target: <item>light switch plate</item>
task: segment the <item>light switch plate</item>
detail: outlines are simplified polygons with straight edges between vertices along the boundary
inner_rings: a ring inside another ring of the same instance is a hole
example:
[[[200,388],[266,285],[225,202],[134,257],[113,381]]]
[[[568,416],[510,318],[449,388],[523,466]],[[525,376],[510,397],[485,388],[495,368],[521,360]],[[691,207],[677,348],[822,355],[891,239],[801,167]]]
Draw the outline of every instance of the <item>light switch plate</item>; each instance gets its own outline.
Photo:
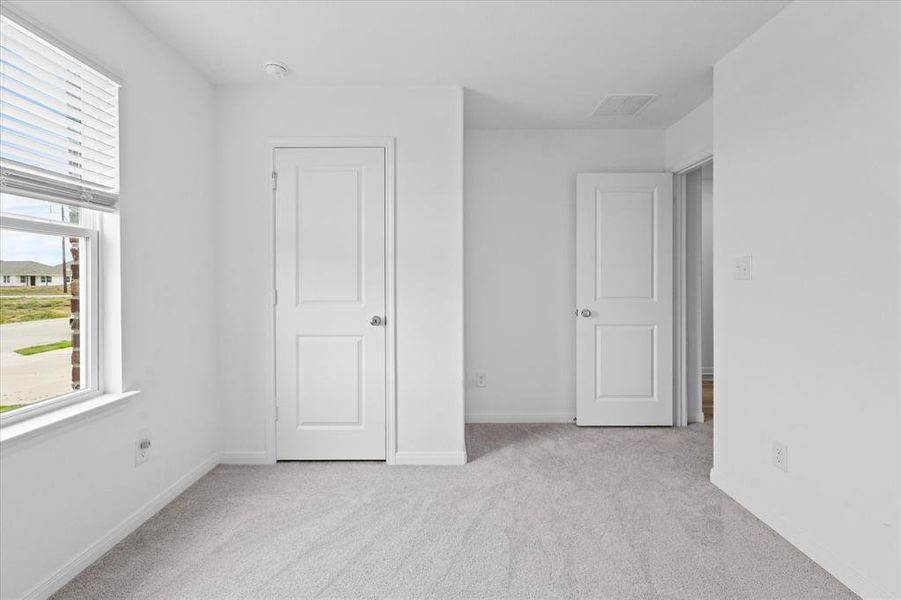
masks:
[[[738,256],[733,258],[733,279],[738,280],[751,280],[751,256]]]

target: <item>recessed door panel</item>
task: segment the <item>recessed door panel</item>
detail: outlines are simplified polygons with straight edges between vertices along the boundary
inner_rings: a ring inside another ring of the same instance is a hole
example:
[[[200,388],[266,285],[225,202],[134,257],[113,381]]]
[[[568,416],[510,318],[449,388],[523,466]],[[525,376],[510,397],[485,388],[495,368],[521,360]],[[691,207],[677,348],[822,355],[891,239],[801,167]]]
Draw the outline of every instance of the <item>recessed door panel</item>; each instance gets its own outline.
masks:
[[[652,190],[613,192],[597,190],[596,203],[597,233],[596,286],[598,299],[630,298],[653,298],[655,282],[655,215],[656,193]]]
[[[632,325],[634,326],[596,326],[596,399],[621,399],[626,398],[651,399],[654,395],[655,357],[655,330],[654,326]]]
[[[358,336],[297,336],[297,427],[308,428],[361,426],[363,421],[364,388],[363,359],[363,339]]]
[[[297,216],[298,240],[296,261],[299,268],[297,302],[360,302],[362,286],[362,227],[363,223],[361,177],[359,168],[298,168]]]

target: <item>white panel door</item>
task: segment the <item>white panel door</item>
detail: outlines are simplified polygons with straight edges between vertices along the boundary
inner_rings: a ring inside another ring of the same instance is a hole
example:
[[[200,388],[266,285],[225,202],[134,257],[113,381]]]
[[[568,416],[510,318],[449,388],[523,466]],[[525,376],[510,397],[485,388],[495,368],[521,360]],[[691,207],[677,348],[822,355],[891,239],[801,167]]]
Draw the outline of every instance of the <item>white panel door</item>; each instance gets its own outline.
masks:
[[[386,205],[384,148],[294,148],[275,150],[277,189],[275,194],[276,336],[277,458],[317,460],[356,459],[386,459],[386,333],[384,324],[386,301],[385,274],[386,250],[385,227]]]
[[[671,426],[673,422],[672,346],[673,307],[672,302],[673,267],[672,256],[672,175],[668,173],[578,174],[577,184],[577,424],[619,426]]]

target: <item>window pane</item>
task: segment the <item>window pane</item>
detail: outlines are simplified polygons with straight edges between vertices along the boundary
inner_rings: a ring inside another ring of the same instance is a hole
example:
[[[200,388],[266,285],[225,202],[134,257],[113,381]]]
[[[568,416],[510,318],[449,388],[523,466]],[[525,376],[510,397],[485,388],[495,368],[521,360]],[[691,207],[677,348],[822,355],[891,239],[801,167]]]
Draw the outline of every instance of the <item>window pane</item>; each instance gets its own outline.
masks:
[[[11,411],[33,403],[67,394],[84,386],[80,331],[84,328],[83,311],[80,305],[84,283],[80,276],[79,253],[85,244],[84,238],[40,234],[0,228],[0,349],[0,412]]]
[[[81,214],[86,210],[79,208],[59,203],[35,199],[4,193],[0,195],[0,213],[4,213],[49,221],[71,223],[77,224],[82,223]]]

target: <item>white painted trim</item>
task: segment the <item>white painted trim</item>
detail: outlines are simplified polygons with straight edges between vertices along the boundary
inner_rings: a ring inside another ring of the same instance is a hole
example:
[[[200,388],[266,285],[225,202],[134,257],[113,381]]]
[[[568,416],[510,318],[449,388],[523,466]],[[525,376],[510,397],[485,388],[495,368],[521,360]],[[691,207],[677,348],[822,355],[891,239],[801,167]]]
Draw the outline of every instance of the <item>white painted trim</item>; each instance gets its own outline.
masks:
[[[672,169],[673,173],[678,175],[682,175],[694,170],[713,158],[712,152],[706,151],[698,154],[683,163],[679,166]]]
[[[60,589],[77,575],[163,508],[193,484],[218,465],[219,454],[214,453],[157,495],[62,566],[49,577],[28,591],[22,598],[27,599],[40,599],[47,598]]]
[[[270,399],[265,408],[264,423],[266,456],[268,464],[275,464],[277,451],[276,446],[277,425],[276,418],[277,413],[276,380],[277,375],[276,364],[276,308],[275,304],[276,274],[276,241],[275,236],[276,192],[273,188],[271,174],[275,169],[275,147],[273,142],[268,150],[270,162],[270,173],[261,181],[261,185],[265,185],[265,197],[269,197],[267,223],[269,276],[268,287],[271,298],[269,305],[270,312],[268,317],[272,327],[266,331],[270,338],[265,345],[268,363],[271,367],[271,376],[265,380],[270,388],[262,391],[264,397]]]
[[[122,323],[121,312],[122,296],[120,219],[118,213],[98,213],[99,223],[97,253],[98,266],[96,281],[98,286],[97,293],[97,338],[99,362],[98,367],[98,385],[107,393],[123,392],[122,369]]]
[[[268,454],[266,450],[258,451],[221,451],[219,454],[219,463],[226,465],[260,465],[271,464]]]
[[[396,324],[396,237],[395,146],[395,138],[384,138],[385,158],[386,211],[386,238],[385,242],[386,252],[386,327],[386,463],[393,466],[396,462],[397,440],[397,407]]]
[[[692,424],[697,423],[704,423],[705,421],[705,416],[703,412],[699,412],[694,415],[692,419],[688,422]]]
[[[282,148],[288,149],[299,148],[388,148],[393,149],[395,137],[355,136],[344,137],[340,136],[330,137],[331,136],[321,137],[270,137],[269,141],[271,149]]]
[[[572,424],[576,416],[574,412],[565,412],[561,413],[467,413],[465,420],[468,423],[565,423]]]
[[[44,221],[22,217],[4,215],[0,217],[0,227],[25,232],[30,232],[69,237],[89,237],[96,233],[96,228],[75,224],[59,222]]]
[[[687,375],[686,358],[687,354],[686,337],[687,324],[686,267],[686,255],[687,251],[686,240],[686,184],[685,175],[675,173],[673,185],[674,199],[673,266],[674,270],[673,285],[673,338],[674,426],[679,427],[688,426],[687,407]]]
[[[818,531],[802,530],[778,510],[771,507],[755,490],[753,484],[742,478],[733,478],[713,468],[710,473],[710,481],[718,488],[823,568],[851,590],[866,600],[889,600],[893,595],[854,567],[848,564],[818,538]]]
[[[139,393],[137,390],[130,392],[94,395],[86,399],[79,396],[74,401],[62,406],[54,406],[53,410],[47,411],[16,422],[5,425],[0,430],[0,446],[5,452],[7,445],[15,441],[45,434],[50,431],[69,425],[100,410],[120,404]]]
[[[395,137],[273,137],[268,139],[271,171],[275,171],[275,150],[281,148],[382,148],[385,153],[385,194],[386,210],[385,214],[386,282],[385,326],[386,330],[386,463],[390,465],[396,464],[397,443],[396,350],[396,205]],[[269,331],[269,363],[272,367],[271,388],[267,393],[271,401],[266,418],[271,425],[266,427],[266,464],[275,464],[277,457],[277,427],[275,416],[277,402],[276,393],[276,371],[275,336],[276,320],[274,303],[270,303],[270,316],[272,327]],[[276,191],[272,189],[271,180],[267,175],[265,179],[266,191],[271,200],[268,207],[269,238],[270,290],[275,290],[275,209]]]
[[[460,350],[462,359],[458,386],[461,402],[460,410],[463,411],[463,418],[459,432],[460,436],[458,442],[462,448],[466,449],[466,400],[467,392],[466,369],[466,338],[465,325],[467,312],[466,307],[466,251],[465,186],[466,176],[465,169],[466,138],[465,119],[465,92],[463,86],[457,86],[459,101],[459,109],[457,113],[459,137],[459,177],[457,181],[459,186],[460,212],[459,211],[461,243],[459,250],[459,257],[461,268],[459,275],[459,295],[461,311]]]
[[[435,452],[405,451],[398,451],[395,455],[395,460],[393,464],[397,465],[420,466],[461,466],[467,464],[467,456],[465,451]]]

